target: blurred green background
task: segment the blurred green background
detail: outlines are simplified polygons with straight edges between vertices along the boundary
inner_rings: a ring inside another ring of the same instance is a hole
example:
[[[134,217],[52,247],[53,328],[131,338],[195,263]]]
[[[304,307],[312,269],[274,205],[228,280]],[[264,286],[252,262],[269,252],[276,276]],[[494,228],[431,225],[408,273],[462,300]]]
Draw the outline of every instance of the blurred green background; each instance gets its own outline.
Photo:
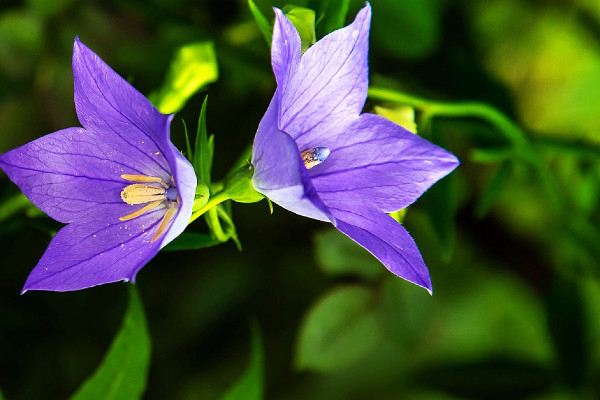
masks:
[[[266,202],[232,207],[243,252],[231,242],[200,251],[161,252],[137,277],[153,348],[145,399],[218,399],[243,373],[251,356],[251,320],[259,325],[263,340],[266,399],[600,399],[600,219],[598,203],[600,172],[600,2],[592,0],[373,0],[370,60],[371,85],[413,96],[400,101],[373,93],[364,110],[383,107],[393,116],[399,105],[414,105],[418,132],[458,155],[462,165],[408,209],[403,223],[418,243],[433,278],[434,296],[394,276],[367,253],[327,225],[296,216],[278,207],[271,216]],[[76,35],[146,96],[160,87],[176,49],[191,42],[213,40],[219,66],[219,79],[189,101],[172,123],[173,141],[184,149],[183,118],[193,130],[204,96],[208,92],[208,130],[215,135],[214,179],[220,179],[250,142],[275,89],[268,48],[244,0],[35,0],[21,1],[3,0],[0,9],[0,153],[62,128],[78,125],[73,104],[71,50]],[[3,174],[0,178],[0,389],[6,399],[67,399],[98,366],[120,326],[127,303],[127,284],[118,283],[70,293],[20,292],[26,278],[60,224],[10,201],[19,191]],[[255,3],[270,20],[270,6],[284,7],[288,1],[259,0]],[[321,10],[325,2],[297,0],[294,4]],[[349,6],[347,24],[364,3],[352,0]],[[201,221],[189,227],[192,231],[206,231]]]

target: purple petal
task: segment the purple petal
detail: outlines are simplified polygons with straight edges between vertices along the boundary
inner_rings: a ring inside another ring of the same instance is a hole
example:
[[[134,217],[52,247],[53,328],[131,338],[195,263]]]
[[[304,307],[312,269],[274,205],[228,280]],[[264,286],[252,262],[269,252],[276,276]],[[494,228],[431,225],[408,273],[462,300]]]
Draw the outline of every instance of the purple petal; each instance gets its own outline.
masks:
[[[301,40],[299,34],[294,26],[281,10],[273,8],[276,16],[273,31],[273,35],[271,49],[271,60],[272,66],[278,87],[282,90],[284,90],[290,78],[294,73],[297,68],[301,55]]]
[[[358,14],[354,22],[348,26],[333,32],[317,42],[304,53],[296,70],[289,70],[290,77],[286,86],[281,88],[281,107],[278,127],[292,136],[301,150],[322,146],[321,139],[331,133],[343,132],[349,123],[360,114],[367,96],[368,76],[368,41],[371,13],[370,5],[366,5]],[[299,53],[299,47],[295,49],[288,49]],[[294,36],[289,34],[287,38]]]
[[[165,246],[182,233],[187,226],[191,217],[197,183],[196,174],[190,162],[169,142],[168,150],[165,155],[169,163],[175,186],[177,188],[180,201],[177,212],[168,230],[162,239],[161,248]]]
[[[341,231],[370,252],[378,259],[394,274],[426,289],[431,293],[432,289],[431,282],[428,270],[414,241],[402,225],[389,216],[365,205],[359,201],[333,205],[325,203],[337,221],[335,226]]]
[[[69,291],[81,289],[101,284],[123,280],[134,280],[136,274],[158,251],[161,245],[160,241],[150,242],[164,212],[164,208],[143,215],[131,221],[117,221],[95,220],[84,223],[73,223],[62,228],[52,240],[43,256],[26,281],[23,291],[36,290]]]
[[[391,212],[407,207],[426,191],[430,186],[453,170],[459,163],[454,155],[408,131],[398,125],[379,116],[371,114],[363,114],[350,125],[346,131],[336,136],[324,137],[321,143],[330,149],[331,153],[323,163],[310,170],[312,181],[316,189],[326,202],[344,202],[347,196],[359,196],[368,204],[372,204],[384,212]]]
[[[141,173],[133,160],[114,146],[112,142],[103,140],[93,133],[87,132],[81,128],[69,128],[45,136],[6,153],[0,156],[0,166],[20,188],[30,201],[55,220],[65,223],[88,220],[104,215],[107,219],[120,217],[132,212],[131,207],[123,202],[120,197],[121,190],[130,183],[120,178],[121,173]]]
[[[278,101],[278,93],[277,90],[264,116],[259,125],[253,146],[252,163],[255,169],[252,181],[254,188],[274,202],[287,209],[297,214],[323,221],[329,221],[327,213],[310,183],[310,179],[301,159],[299,150],[289,135],[277,129]]]
[[[146,98],[116,73],[93,52],[76,38],[73,53],[74,95],[77,114],[80,122],[85,129],[103,140],[112,143],[113,147],[121,149],[122,153],[135,160],[137,166],[144,174],[164,178],[170,178],[168,163],[164,156],[165,152],[170,151],[168,135],[169,116],[159,113]]]

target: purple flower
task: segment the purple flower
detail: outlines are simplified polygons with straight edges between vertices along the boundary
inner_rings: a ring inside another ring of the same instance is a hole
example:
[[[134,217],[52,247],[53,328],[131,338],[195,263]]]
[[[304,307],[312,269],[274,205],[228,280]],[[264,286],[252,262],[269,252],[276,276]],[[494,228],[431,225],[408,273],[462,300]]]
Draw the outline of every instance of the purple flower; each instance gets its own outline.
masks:
[[[142,95],[117,74],[94,53],[76,38],[73,53],[74,96],[76,112],[83,128],[75,127],[54,132],[0,156],[0,166],[20,188],[29,200],[55,220],[68,224],[57,233],[39,262],[27,279],[23,291],[32,290],[70,291],[122,280],[134,280],[136,274],[158,251],[182,232],[190,219],[195,192],[196,178],[193,168],[169,140],[169,126],[173,115],[163,115]]]
[[[403,227],[386,214],[407,207],[434,183],[456,168],[458,161],[455,156],[382,117],[361,112],[367,96],[368,78],[368,38],[372,8],[367,4],[358,14],[353,23],[326,36],[301,55],[301,43],[299,35],[290,21],[277,8],[272,44],[272,65],[277,83],[277,90],[260,124],[254,141],[252,163],[255,168],[253,183],[255,189],[286,209],[304,216],[333,223],[338,229],[372,253],[393,273],[431,291],[431,283],[428,271],[413,240]]]

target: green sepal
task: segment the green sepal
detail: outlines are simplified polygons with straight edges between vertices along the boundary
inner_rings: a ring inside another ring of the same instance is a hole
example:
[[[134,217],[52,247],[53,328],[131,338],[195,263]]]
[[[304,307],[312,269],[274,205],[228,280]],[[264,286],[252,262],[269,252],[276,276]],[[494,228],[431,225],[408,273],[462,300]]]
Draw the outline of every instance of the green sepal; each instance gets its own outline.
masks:
[[[203,41],[185,45],[178,49],[172,61],[164,83],[160,89],[149,96],[150,101],[154,104],[159,111],[166,114],[174,113],[182,109],[190,97],[202,88],[218,79],[218,67],[213,43],[210,41]]]
[[[257,24],[259,29],[263,35],[269,47],[271,46],[273,26],[256,5],[252,0],[248,0],[248,5],[253,16]]]
[[[242,203],[252,203],[260,201],[265,197],[255,190],[251,182],[254,171],[253,165],[248,164],[237,171],[231,176],[226,184],[224,191],[228,194],[231,200]]]
[[[315,22],[315,11],[310,9],[291,5],[287,5],[283,8],[283,12],[296,28],[301,38],[301,50],[303,54],[312,44],[316,43]]]

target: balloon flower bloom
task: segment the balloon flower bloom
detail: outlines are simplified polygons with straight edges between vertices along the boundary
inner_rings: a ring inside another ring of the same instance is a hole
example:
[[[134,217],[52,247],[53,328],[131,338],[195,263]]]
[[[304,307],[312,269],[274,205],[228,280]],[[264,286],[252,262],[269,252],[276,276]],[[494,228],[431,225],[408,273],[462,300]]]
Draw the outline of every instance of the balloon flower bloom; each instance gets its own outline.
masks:
[[[379,116],[361,112],[367,96],[368,80],[368,41],[372,8],[367,4],[358,14],[353,23],[324,37],[301,54],[301,39],[293,24],[277,8],[271,50],[272,66],[278,87],[259,126],[254,142],[252,161],[255,171],[252,182],[255,189],[286,209],[303,216],[332,223],[335,227],[372,253],[393,273],[432,292],[430,276],[415,242],[404,228],[387,214],[406,207],[412,203],[433,184],[456,168],[459,163],[455,156],[394,123]]]
[[[158,251],[182,232],[190,219],[196,186],[196,177],[192,166],[169,140],[169,126],[173,115],[163,115],[142,95],[117,74],[93,52],[76,38],[73,51],[74,98],[76,111],[82,128],[72,127],[49,134],[0,156],[0,166],[19,187],[30,201],[55,220],[67,224],[54,236],[42,258],[26,280],[23,290],[71,291],[115,281],[134,281],[136,274]]]

